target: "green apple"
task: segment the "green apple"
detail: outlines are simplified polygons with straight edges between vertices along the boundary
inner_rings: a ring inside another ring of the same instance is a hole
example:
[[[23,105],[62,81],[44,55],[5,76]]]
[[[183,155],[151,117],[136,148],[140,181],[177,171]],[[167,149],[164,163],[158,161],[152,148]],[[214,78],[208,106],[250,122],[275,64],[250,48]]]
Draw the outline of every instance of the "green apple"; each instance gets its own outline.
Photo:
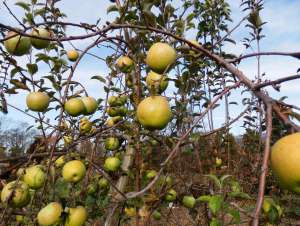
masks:
[[[216,166],[216,167],[220,167],[222,164],[222,159],[217,157],[216,158],[215,162]]]
[[[87,97],[82,97],[81,99],[85,107],[85,109],[84,114],[86,115],[90,115],[94,113],[97,109],[98,108],[98,104],[95,98],[86,96]]]
[[[32,46],[33,46],[37,49],[43,49],[48,47],[50,43],[50,41],[49,40],[45,40],[31,37],[31,42]],[[50,38],[51,36],[51,34],[47,29],[43,28],[34,28],[32,31],[31,35],[43,38]]]
[[[156,73],[157,72],[150,71],[147,76],[146,78],[146,82],[148,90],[152,93],[152,91],[155,93],[159,93],[159,94],[165,91],[168,86],[168,80],[167,76]]]
[[[121,164],[121,162],[119,158],[115,157],[110,157],[106,158],[104,165],[104,167],[107,171],[111,171],[113,172],[118,170]]]
[[[98,188],[97,183],[92,183],[88,185],[87,190],[87,194],[92,195],[96,193]]]
[[[118,138],[114,137],[109,137],[107,138],[106,138],[105,142],[105,146],[106,150],[114,150],[118,149],[120,145],[119,142]]]
[[[26,54],[30,52],[31,46],[30,38],[18,35],[15,35],[18,33],[11,31],[5,36],[5,38],[9,38],[5,42],[4,40],[4,45],[7,51],[8,52],[13,55],[17,56],[21,56]],[[10,38],[8,37],[12,37]]]
[[[67,101],[66,102],[64,106],[65,111],[70,115],[75,117],[80,115],[84,113],[86,109],[85,110],[85,106],[81,98],[72,98]]]
[[[38,112],[42,112],[46,110],[48,108],[50,100],[50,98],[47,93],[43,92],[31,92],[27,95],[26,100],[26,102],[27,106],[30,110]]]
[[[88,120],[89,119],[85,117],[81,119],[80,118],[79,129],[80,133],[82,134],[86,134],[90,132],[92,128],[93,124],[93,123]]]
[[[155,220],[160,220],[161,218],[161,213],[159,211],[155,210],[152,215]]]
[[[54,163],[57,168],[58,168],[62,167],[65,163],[65,156],[60,156],[60,157],[56,159]]]
[[[23,207],[27,205],[29,203],[30,199],[29,189],[28,185],[21,181],[13,181],[4,186],[3,190],[1,192],[1,201],[5,203],[5,202],[9,201],[7,202],[13,206],[11,207]]]
[[[99,188],[101,189],[105,189],[109,188],[109,181],[105,178],[103,177],[99,179],[98,184]]]
[[[62,171],[62,175],[63,177],[66,181],[75,183],[81,180],[82,180],[86,173],[86,168],[82,161],[78,160],[74,160],[67,162],[63,167]]]
[[[187,208],[191,208],[190,209],[194,207],[196,202],[196,199],[192,196],[184,196],[182,201],[183,205]]]
[[[31,188],[34,189],[38,189],[42,187],[46,179],[46,175],[42,168],[42,166],[38,165],[34,165],[36,166],[32,166],[25,169],[25,173],[23,177],[23,181]]]
[[[127,56],[122,56],[117,60],[116,64],[119,70],[124,73],[127,73],[131,72],[134,67],[134,63],[132,59]]]
[[[87,212],[85,208],[86,207],[80,206],[75,207],[77,208],[71,208],[69,209],[67,218],[65,224],[65,226],[83,226],[85,223],[87,219]]]
[[[147,170],[146,177],[148,179],[153,179],[157,174],[158,173],[154,170],[149,170],[148,172]]]
[[[169,202],[171,202],[175,201],[177,196],[177,192],[173,189],[170,189],[165,196],[165,200]]]
[[[166,43],[159,42],[152,45],[147,54],[146,61],[147,65],[154,71],[158,73],[166,72],[164,71],[175,62],[176,58],[176,53],[175,49],[168,44]]]
[[[41,226],[52,226],[57,224],[60,220],[61,215],[63,211],[63,209],[60,203],[56,202],[52,202],[50,203],[40,210],[37,216],[38,224]]]

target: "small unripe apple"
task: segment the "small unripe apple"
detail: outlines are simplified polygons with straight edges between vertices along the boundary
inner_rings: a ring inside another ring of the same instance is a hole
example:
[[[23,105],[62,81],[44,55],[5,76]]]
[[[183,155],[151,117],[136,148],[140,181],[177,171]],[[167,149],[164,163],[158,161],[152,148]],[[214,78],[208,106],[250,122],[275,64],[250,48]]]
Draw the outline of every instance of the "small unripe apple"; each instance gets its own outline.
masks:
[[[65,103],[64,108],[66,112],[70,115],[75,117],[80,115],[81,113],[82,115],[85,111],[85,107],[83,102],[81,98],[71,98]]]
[[[108,127],[112,127],[113,126],[118,122],[122,120],[122,117],[120,116],[114,116],[116,117],[112,117],[107,120],[106,123]]]
[[[50,97],[44,92],[32,92],[28,94],[26,98],[26,102],[27,106],[30,110],[38,112],[42,112],[46,110],[48,108],[50,100]]]
[[[103,177],[99,179],[98,184],[99,188],[101,189],[105,189],[109,188],[109,183],[107,179]]]
[[[148,172],[147,170],[146,177],[148,179],[153,179],[157,174],[158,173],[154,170],[149,170]]]
[[[182,201],[183,205],[187,208],[191,208],[190,209],[194,207],[196,202],[196,199],[192,196],[184,196]]]
[[[70,50],[67,52],[67,56],[69,60],[73,62],[77,60],[79,56],[79,53],[75,50]]]
[[[93,124],[93,123],[88,120],[89,119],[85,117],[81,119],[79,125],[79,130],[81,134],[86,134],[90,132],[92,128]]]
[[[131,72],[134,67],[134,63],[132,59],[127,56],[122,56],[117,60],[116,64],[120,71],[124,73],[128,73]]]
[[[32,46],[33,46],[37,49],[43,49],[48,47],[50,43],[50,41],[49,40],[45,40],[31,37],[31,42]],[[47,29],[43,28],[34,28],[31,34],[31,35],[43,38],[50,38],[51,36],[51,34]]]
[[[125,207],[124,211],[125,213],[128,217],[132,217],[136,216],[137,212],[135,207]]]
[[[165,91],[168,86],[168,80],[167,76],[159,74],[155,72],[151,71],[152,72],[149,72],[146,78],[146,82],[148,90],[152,93],[152,92],[156,93],[160,93],[159,94]]]
[[[42,166],[38,165],[34,165],[36,166],[32,166],[25,169],[25,173],[23,177],[23,181],[31,188],[34,189],[38,189],[42,187],[46,179],[46,175],[42,168]]]
[[[28,185],[21,181],[13,181],[4,186],[3,190],[1,192],[1,201],[3,202],[7,202],[8,200],[10,205],[11,203],[12,207],[23,207],[27,205],[29,203],[30,199],[29,189]],[[12,197],[11,198],[12,191],[13,193]]]
[[[41,226],[51,226],[56,224],[60,221],[60,217],[63,211],[63,209],[60,203],[54,202],[52,202],[50,203],[40,210],[37,216],[38,224]]]
[[[114,107],[108,107],[106,110],[107,114],[111,117],[115,117],[119,115],[119,113],[118,108]]]
[[[28,37],[24,37],[16,34],[18,33],[11,31],[5,36],[5,38],[12,37],[5,41],[4,40],[4,45],[7,51],[11,54],[17,56],[21,56],[26,54],[30,52],[31,46],[30,38]]]
[[[62,175],[63,177],[66,181],[75,183],[81,180],[82,180],[85,175],[86,171],[85,165],[79,160],[74,160],[67,162],[64,166],[62,170]]]
[[[24,218],[26,218],[22,215],[16,215],[16,221],[19,223],[24,223]]]
[[[173,189],[170,189],[167,193],[165,197],[165,200],[169,202],[171,202],[175,201],[177,196],[177,192]]]
[[[96,183],[92,183],[88,185],[87,190],[87,194],[92,195],[96,193],[97,191],[97,189],[98,187]]]
[[[63,137],[65,147],[66,146],[70,145],[73,141],[73,137],[71,136],[66,136],[68,135],[64,136]]]
[[[104,167],[107,171],[111,171],[113,172],[118,170],[121,164],[121,162],[119,158],[115,157],[110,157],[106,158],[104,165]]]
[[[220,167],[222,164],[222,159],[217,157],[216,158],[216,167]]]
[[[55,164],[56,167],[58,168],[62,167],[65,163],[65,156],[60,156],[60,157],[56,159]]]
[[[161,213],[159,211],[155,210],[152,215],[155,220],[160,220],[161,218]]]
[[[107,139],[106,137],[105,144],[105,149],[108,150],[114,150],[118,149],[120,145],[119,142],[118,138],[114,137],[108,137]]]
[[[86,115],[90,115],[94,113],[97,109],[98,108],[98,104],[95,98],[91,97],[82,97],[81,100],[82,100],[85,107],[85,109],[84,114]]]
[[[65,225],[66,226],[83,226],[85,223],[87,219],[87,212],[85,208],[86,207],[80,206],[75,207],[77,208],[71,208],[69,209],[69,213],[66,220]]]

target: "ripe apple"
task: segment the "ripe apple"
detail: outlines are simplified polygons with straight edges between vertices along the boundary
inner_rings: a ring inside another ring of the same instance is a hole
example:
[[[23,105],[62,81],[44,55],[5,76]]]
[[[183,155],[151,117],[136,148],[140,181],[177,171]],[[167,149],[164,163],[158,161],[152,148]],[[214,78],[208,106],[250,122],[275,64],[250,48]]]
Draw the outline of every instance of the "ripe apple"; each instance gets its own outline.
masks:
[[[152,215],[155,220],[160,220],[161,218],[161,213],[159,211],[155,210]]]
[[[57,224],[60,220],[61,215],[63,211],[63,209],[60,203],[56,202],[52,202],[50,203],[40,210],[37,216],[38,224],[41,226],[51,226]]]
[[[167,76],[159,74],[155,72],[151,71],[152,72],[149,72],[146,78],[146,82],[148,90],[152,93],[159,93],[159,94],[165,91],[168,86],[168,80]]]
[[[124,73],[127,73],[131,72],[134,67],[134,63],[132,59],[127,56],[122,56],[117,60],[116,64],[119,70]]]
[[[68,162],[64,165],[64,166],[62,170],[62,175],[63,177],[66,181],[75,183],[81,180],[82,180],[85,175],[86,171],[86,168],[82,161],[78,160],[73,160]]]
[[[158,173],[154,170],[149,170],[148,172],[147,170],[146,177],[148,179],[153,179],[157,174]]]
[[[80,133],[82,134],[86,134],[90,132],[92,128],[93,124],[93,123],[88,120],[89,119],[85,117],[81,119],[80,118],[79,129]]]
[[[196,203],[196,199],[192,196],[184,196],[182,201],[183,205],[187,208],[191,208],[190,209],[194,207]]]
[[[170,189],[165,196],[165,200],[169,202],[171,202],[175,201],[177,196],[177,192],[173,189]]]
[[[21,56],[26,54],[30,52],[31,46],[30,38],[28,37],[24,37],[16,34],[18,33],[11,31],[5,36],[5,38],[9,38],[5,42],[4,40],[4,45],[7,51],[8,52],[13,55],[17,56]],[[11,36],[15,36],[13,37]]]
[[[56,159],[54,163],[57,168],[58,168],[62,167],[65,163],[65,156],[60,156],[60,157]]]
[[[42,112],[46,110],[48,108],[50,100],[50,97],[44,92],[30,92],[27,96],[26,98],[26,102],[27,106],[30,110],[38,112]]]
[[[106,150],[114,150],[118,149],[120,145],[119,142],[118,138],[114,137],[109,137],[107,138],[106,138],[105,142],[105,146]]]
[[[25,173],[23,177],[23,181],[31,188],[34,189],[38,189],[42,187],[46,179],[46,175],[42,168],[43,167],[39,165],[35,165],[25,169]]]
[[[271,166],[274,173],[278,180],[281,187],[290,191],[300,194],[300,148],[299,150],[300,144],[300,132],[285,136],[277,141],[273,146],[271,152]]]
[[[67,52],[67,56],[69,60],[73,62],[77,60],[79,56],[79,53],[75,50],[70,50]]]
[[[160,130],[166,127],[172,117],[172,114],[170,106],[167,99],[165,97],[161,96],[151,96],[146,98],[140,102],[137,108],[137,117],[139,122],[146,128],[150,130],[154,130],[156,129]]]
[[[65,224],[65,226],[82,226],[84,225],[86,220],[87,220],[87,212],[85,208],[86,207],[80,206],[75,207],[77,208],[71,208],[69,209],[67,218]]]
[[[81,98],[71,98],[65,103],[64,108],[66,112],[70,115],[75,117],[80,115],[81,114],[85,112],[85,107],[83,102]]]
[[[4,186],[3,190],[1,192],[1,201],[3,202],[7,202],[8,200],[10,205],[11,203],[12,207],[23,207],[27,205],[29,203],[30,199],[29,189],[28,185],[21,181],[13,181]],[[13,195],[11,195],[12,193],[13,191]]]
[[[91,97],[82,97],[81,100],[82,100],[85,107],[85,109],[84,114],[86,115],[90,115],[94,113],[97,109],[98,108],[98,104],[95,98]]]
[[[104,165],[104,167],[107,171],[111,171],[113,172],[118,170],[121,164],[121,162],[119,158],[115,157],[110,157],[106,158]]]
[[[163,73],[169,66],[175,62],[177,55],[176,57],[176,52],[173,47],[165,43],[158,42],[158,43],[153,44],[149,50],[146,57],[146,64],[154,71],[159,73]]]
[[[98,184],[99,188],[101,189],[105,189],[109,188],[109,183],[107,179],[103,177],[99,179]]]
[[[31,41],[32,46],[33,46],[37,49],[43,49],[48,47],[50,43],[50,41],[48,40],[44,40],[36,38],[31,37],[30,41]],[[51,36],[51,34],[47,29],[43,28],[34,28],[32,31],[31,35],[43,38],[50,38]]]

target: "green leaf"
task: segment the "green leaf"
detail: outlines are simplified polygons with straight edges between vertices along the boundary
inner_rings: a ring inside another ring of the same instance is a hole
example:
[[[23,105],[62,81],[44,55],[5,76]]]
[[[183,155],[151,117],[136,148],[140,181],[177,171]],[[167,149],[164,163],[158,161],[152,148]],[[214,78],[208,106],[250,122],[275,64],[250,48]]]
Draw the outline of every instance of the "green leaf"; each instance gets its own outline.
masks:
[[[108,7],[107,10],[107,14],[111,13],[112,12],[118,12],[119,10],[117,6],[116,5],[112,5]]]
[[[213,218],[210,223],[209,226],[221,226],[222,225],[220,221],[218,220],[219,219]]]
[[[211,198],[211,196],[207,195],[203,195],[199,197],[198,196],[197,201],[200,201],[209,202]]]
[[[102,76],[97,75],[92,77],[91,78],[91,79],[95,79],[98,80],[103,83],[106,83],[105,77],[104,79]]]
[[[222,186],[221,182],[217,176],[212,174],[207,174],[209,175],[204,175],[206,176],[213,181],[216,186],[220,189],[222,188]]]
[[[221,208],[222,206],[223,201],[223,197],[219,195],[215,195],[211,197],[209,201],[209,205],[208,203],[209,208],[214,215],[216,215]]]
[[[30,4],[20,1],[18,2],[17,2],[14,4],[22,8],[27,11],[30,11]]]
[[[55,186],[55,194],[60,198],[68,198],[70,193],[70,187],[68,183],[69,182],[67,182],[62,178],[60,178],[56,181]]]
[[[32,75],[33,75],[38,71],[38,67],[37,64],[28,64],[26,65],[28,69],[28,72]]]
[[[228,208],[228,212],[233,218],[230,223],[235,224],[239,224],[241,222],[240,215],[239,211],[235,209],[230,208],[229,210]]]
[[[268,218],[270,222],[270,223],[275,224],[276,222],[279,218],[279,216],[278,211],[276,207],[272,205],[269,212],[268,213]]]

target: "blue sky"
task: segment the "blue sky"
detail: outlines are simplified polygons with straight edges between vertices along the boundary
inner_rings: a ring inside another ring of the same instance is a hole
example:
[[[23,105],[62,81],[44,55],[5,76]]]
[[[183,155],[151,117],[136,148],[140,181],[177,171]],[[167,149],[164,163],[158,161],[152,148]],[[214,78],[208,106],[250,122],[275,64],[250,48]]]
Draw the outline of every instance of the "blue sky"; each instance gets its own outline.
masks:
[[[261,41],[261,51],[300,51],[300,25],[299,27],[300,16],[299,12],[300,6],[300,0],[265,0],[265,8],[262,12],[262,20],[268,22],[264,27],[263,33],[267,36]],[[105,11],[111,2],[107,0],[93,0],[83,1],[63,0],[59,4],[63,12],[68,15],[68,21],[94,23],[99,17],[103,18],[102,24],[113,17],[113,13],[107,16]],[[74,79],[77,79],[87,86],[91,96],[99,97],[104,94],[102,85],[97,81],[88,79],[92,76],[97,75],[107,75],[108,71],[104,64],[87,55],[76,71]],[[266,78],[271,79],[276,79],[285,76],[295,74],[300,65],[298,60],[287,57],[262,57],[262,72],[266,73]],[[298,92],[300,85],[300,81],[292,81],[282,85],[281,93],[276,92],[271,89],[268,90],[272,96],[278,98],[284,95],[289,97],[286,102],[300,106]],[[243,26],[231,35],[237,41],[237,45],[229,44],[223,48],[228,52],[232,52],[236,54],[248,53],[252,50],[245,51],[241,42],[242,38],[248,34],[248,29]],[[256,74],[256,61],[254,58],[245,61],[238,66],[249,78],[254,78]],[[233,22],[229,27],[233,27],[244,15],[240,7],[240,0],[228,0],[232,8],[232,14]],[[26,92],[21,92],[17,96],[9,97],[8,101],[22,109],[26,108],[25,104]],[[17,120],[35,123],[32,119],[10,108],[8,117]],[[16,25],[16,23],[1,4],[0,22],[12,25]],[[224,122],[223,111],[222,107],[215,111],[215,122],[216,126],[220,126]],[[16,0],[9,0],[8,3],[19,18],[23,15],[17,6],[13,6]],[[75,46],[79,48],[83,48],[91,42],[89,40],[79,41],[74,42]],[[241,106],[231,107],[231,117],[234,117],[242,108]],[[231,101],[236,100],[241,100],[240,92],[236,92],[231,95]],[[82,31],[74,29],[67,29],[69,35],[75,34],[79,35]],[[101,56],[107,54],[107,50],[101,49],[93,52]],[[23,66],[28,60],[23,57],[19,57],[18,60]],[[233,130],[236,134],[241,132],[238,124]],[[42,68],[37,76],[42,76],[44,72]],[[173,3],[178,6],[179,1],[174,0]],[[194,38],[192,34],[188,34],[187,38]],[[46,115],[51,119],[53,114]],[[67,44],[66,49],[71,48]]]

